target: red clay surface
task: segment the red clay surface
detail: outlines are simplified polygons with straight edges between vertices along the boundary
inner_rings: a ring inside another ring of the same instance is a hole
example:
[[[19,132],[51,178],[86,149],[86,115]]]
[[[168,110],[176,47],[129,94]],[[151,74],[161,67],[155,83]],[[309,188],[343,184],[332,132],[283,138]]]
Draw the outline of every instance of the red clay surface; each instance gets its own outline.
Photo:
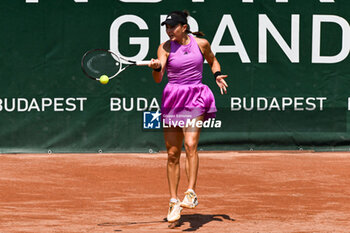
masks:
[[[199,204],[196,209],[182,211],[181,226],[175,229],[168,229],[165,220],[169,199],[166,175],[166,154],[111,154],[17,155],[0,154],[0,232],[163,232],[180,232],[185,231],[208,232],[344,232],[350,232],[350,153],[274,152],[226,152],[224,153],[200,153],[200,165],[197,192],[199,199]],[[184,168],[184,153],[181,162],[181,179],[179,195],[182,200],[187,183]]]

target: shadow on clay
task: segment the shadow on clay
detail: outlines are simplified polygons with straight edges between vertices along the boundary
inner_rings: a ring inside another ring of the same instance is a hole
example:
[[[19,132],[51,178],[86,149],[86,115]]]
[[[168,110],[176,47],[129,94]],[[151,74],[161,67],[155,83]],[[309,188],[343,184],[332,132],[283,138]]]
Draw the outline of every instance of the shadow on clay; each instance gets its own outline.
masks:
[[[190,226],[189,227],[189,228],[182,230],[185,231],[195,231],[204,226],[204,225],[213,221],[217,221],[222,222],[226,220],[232,222],[236,220],[234,218],[233,220],[230,216],[222,214],[211,215],[197,214],[191,214],[189,215],[182,215],[180,220],[177,223],[175,227],[180,227],[184,225],[184,224],[188,222]],[[156,221],[124,222],[108,222],[97,224],[99,226],[122,226],[141,225],[146,225],[160,223],[166,223],[167,219],[165,218],[161,221]],[[118,231],[122,231],[120,230],[115,230]]]
[[[187,222],[190,224],[190,227],[182,231],[195,231],[197,230],[206,224],[211,222],[213,221],[217,221],[222,222],[226,220],[232,222],[236,220],[234,218],[233,220],[230,216],[222,214],[211,215],[197,214],[193,214],[189,215],[182,215],[180,220],[179,221],[179,226],[185,225],[183,224]]]

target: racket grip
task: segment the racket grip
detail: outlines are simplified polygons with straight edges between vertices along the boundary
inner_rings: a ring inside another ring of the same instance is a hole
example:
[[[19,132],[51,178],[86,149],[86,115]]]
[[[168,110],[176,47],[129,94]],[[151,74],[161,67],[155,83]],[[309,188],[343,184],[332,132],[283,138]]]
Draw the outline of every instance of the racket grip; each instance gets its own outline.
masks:
[[[147,65],[151,62],[149,61],[137,61],[136,64],[138,66],[149,66]]]

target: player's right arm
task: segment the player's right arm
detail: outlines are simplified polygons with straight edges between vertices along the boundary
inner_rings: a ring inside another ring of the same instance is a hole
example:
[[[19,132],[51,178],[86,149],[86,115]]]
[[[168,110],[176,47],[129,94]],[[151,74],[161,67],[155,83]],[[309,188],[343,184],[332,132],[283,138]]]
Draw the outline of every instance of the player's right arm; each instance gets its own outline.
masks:
[[[159,47],[157,53],[158,59],[151,59],[151,62],[149,63],[149,67],[153,69],[157,69],[161,68],[160,72],[153,70],[152,73],[153,78],[156,83],[160,83],[165,72],[165,69],[167,61],[170,51],[170,41],[169,41],[162,43]]]

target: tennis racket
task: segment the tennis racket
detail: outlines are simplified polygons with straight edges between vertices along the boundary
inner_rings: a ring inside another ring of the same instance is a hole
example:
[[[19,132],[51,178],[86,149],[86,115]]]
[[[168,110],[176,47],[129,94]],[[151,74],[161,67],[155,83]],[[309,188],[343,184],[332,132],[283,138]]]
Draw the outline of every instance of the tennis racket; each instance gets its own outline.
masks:
[[[109,50],[103,49],[93,49],[86,52],[83,56],[81,62],[81,67],[83,72],[88,78],[99,81],[102,75],[107,75],[109,79],[113,79],[123,71],[132,66],[147,66],[151,61],[132,61],[124,58]],[[127,64],[124,67],[123,64]]]

